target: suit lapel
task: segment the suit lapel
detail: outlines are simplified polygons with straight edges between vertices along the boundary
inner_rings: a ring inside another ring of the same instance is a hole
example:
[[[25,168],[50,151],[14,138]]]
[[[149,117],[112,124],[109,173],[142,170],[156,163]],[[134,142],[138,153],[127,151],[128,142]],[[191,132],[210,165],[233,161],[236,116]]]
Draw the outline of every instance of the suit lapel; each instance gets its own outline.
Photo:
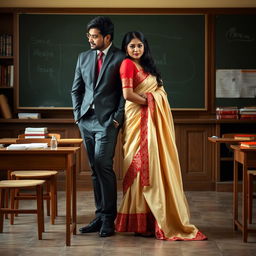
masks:
[[[92,62],[92,66],[90,70],[91,70],[90,73],[91,79],[93,82],[94,88],[96,85],[97,81],[94,80],[96,80],[95,77],[96,70],[97,60],[97,51],[93,50],[91,56],[92,60],[91,64]]]

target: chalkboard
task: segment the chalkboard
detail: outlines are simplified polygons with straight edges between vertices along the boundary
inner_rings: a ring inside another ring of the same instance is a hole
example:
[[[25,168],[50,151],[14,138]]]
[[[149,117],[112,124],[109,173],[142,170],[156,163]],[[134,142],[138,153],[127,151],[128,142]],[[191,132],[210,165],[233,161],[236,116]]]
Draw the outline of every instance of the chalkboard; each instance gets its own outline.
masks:
[[[19,14],[19,21],[19,108],[32,108],[36,107],[43,108],[52,107],[59,108],[72,106],[70,93],[74,75],[74,71],[78,54],[89,49],[89,45],[85,36],[87,23],[97,15],[35,14]],[[121,42],[124,34],[129,31],[136,30],[142,31],[146,36],[150,44],[151,50],[164,81],[164,85],[169,97],[170,103],[172,108],[205,109],[205,19],[204,15],[147,15],[142,14],[134,15],[126,15],[108,15],[112,20],[115,25],[114,43],[117,47],[121,47]]]
[[[216,69],[256,69],[256,31],[255,27],[256,23],[256,15],[217,15],[216,18]],[[241,107],[249,105],[256,105],[256,98],[216,98],[216,106],[236,106]]]

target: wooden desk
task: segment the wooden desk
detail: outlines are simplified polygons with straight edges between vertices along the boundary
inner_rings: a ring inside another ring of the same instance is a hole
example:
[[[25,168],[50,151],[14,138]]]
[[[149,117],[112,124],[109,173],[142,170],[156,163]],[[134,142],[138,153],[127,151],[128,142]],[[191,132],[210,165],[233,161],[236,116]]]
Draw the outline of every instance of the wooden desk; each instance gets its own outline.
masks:
[[[215,187],[216,191],[232,191],[232,187],[231,180],[227,182],[223,182],[221,179],[221,162],[223,162],[223,161],[232,163],[233,161],[233,157],[231,156],[224,156],[226,157],[221,156],[221,153],[220,144],[227,144],[227,146],[229,149],[231,144],[232,145],[238,144],[245,140],[233,139],[235,138],[221,137],[208,137],[208,141],[209,141],[215,144],[215,157],[216,161],[215,170],[214,175],[215,173],[215,179],[216,185]],[[230,165],[230,172],[232,167]]]
[[[256,149],[241,148],[239,145],[231,145],[231,147],[234,151],[234,171],[233,194],[233,221],[234,229],[236,231],[238,227],[242,232],[243,236],[243,241],[247,243],[248,232],[256,232],[256,230],[248,228],[248,200],[247,196],[248,192],[248,185],[247,172],[248,168],[256,168]],[[238,166],[239,162],[242,166],[243,170],[243,181],[242,186],[243,190],[242,203],[242,224],[238,219]]]
[[[81,164],[81,158],[82,160],[81,153],[81,145],[83,141],[83,139],[81,138],[62,138],[57,140],[58,142],[58,146],[68,146],[79,147],[79,149],[76,154],[77,154],[78,163],[77,168],[77,172],[81,171],[80,170]],[[0,144],[6,145],[15,144],[16,144],[18,138],[0,138]]]
[[[77,171],[77,175],[80,171],[81,167],[81,158],[82,160],[81,151],[82,153],[81,148],[81,144],[83,143],[83,139],[81,138],[63,138],[56,140],[58,141],[58,145],[61,146],[68,146],[79,147],[79,150],[77,152],[78,160]],[[0,142],[1,144],[1,140],[0,138]]]
[[[76,203],[76,157],[75,158],[76,152],[80,149],[77,147],[58,147],[57,150],[45,149],[21,150],[6,150],[6,148],[0,148],[0,171],[13,170],[66,170],[65,191],[66,189],[66,245],[69,246],[71,245],[71,233],[76,234],[76,222],[77,218],[76,216],[77,212]]]

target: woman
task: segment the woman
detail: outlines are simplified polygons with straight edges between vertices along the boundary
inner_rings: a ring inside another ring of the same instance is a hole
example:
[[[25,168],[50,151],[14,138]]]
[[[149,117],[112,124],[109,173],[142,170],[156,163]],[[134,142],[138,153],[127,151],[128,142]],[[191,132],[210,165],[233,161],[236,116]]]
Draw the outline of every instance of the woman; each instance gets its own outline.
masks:
[[[120,71],[122,82],[124,99],[126,99],[125,112],[125,121],[123,129],[124,169],[125,174],[123,182],[123,188],[124,196],[116,220],[116,231],[121,232],[135,232],[137,235],[148,236],[154,235],[157,239],[166,240],[203,240],[207,238],[193,225],[189,223],[189,211],[183,188],[179,161],[175,141],[174,127],[171,112],[166,93],[162,85],[161,77],[155,66],[147,41],[141,32],[128,32],[124,37],[122,44],[122,50],[126,53],[127,57],[121,64]]]

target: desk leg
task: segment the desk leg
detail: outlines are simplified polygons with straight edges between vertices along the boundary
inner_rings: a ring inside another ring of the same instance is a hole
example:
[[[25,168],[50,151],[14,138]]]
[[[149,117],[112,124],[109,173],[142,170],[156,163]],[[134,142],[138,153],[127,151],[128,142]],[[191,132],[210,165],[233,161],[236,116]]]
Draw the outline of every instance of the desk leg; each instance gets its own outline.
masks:
[[[82,153],[81,145],[80,144],[79,149],[77,152],[78,158],[78,164],[77,168],[78,170],[77,174],[80,173],[81,169],[81,165]]]
[[[66,245],[69,246],[71,245],[71,236],[70,232],[71,218],[71,177],[71,172],[72,170],[70,165],[69,160],[65,160],[67,161],[66,176]]]
[[[247,171],[247,156],[248,155],[244,154],[243,175],[243,195],[242,212],[242,220],[243,230],[242,228],[243,234],[243,241],[246,242],[247,242],[248,232],[248,188]]]
[[[77,194],[76,181],[76,165],[73,166],[72,179],[72,221],[73,223],[72,228],[73,230],[73,234],[76,235],[76,231],[77,217],[77,196],[76,192]]]
[[[238,221],[238,163],[234,158],[233,180],[233,229],[236,230],[237,230],[237,226],[236,222]]]

